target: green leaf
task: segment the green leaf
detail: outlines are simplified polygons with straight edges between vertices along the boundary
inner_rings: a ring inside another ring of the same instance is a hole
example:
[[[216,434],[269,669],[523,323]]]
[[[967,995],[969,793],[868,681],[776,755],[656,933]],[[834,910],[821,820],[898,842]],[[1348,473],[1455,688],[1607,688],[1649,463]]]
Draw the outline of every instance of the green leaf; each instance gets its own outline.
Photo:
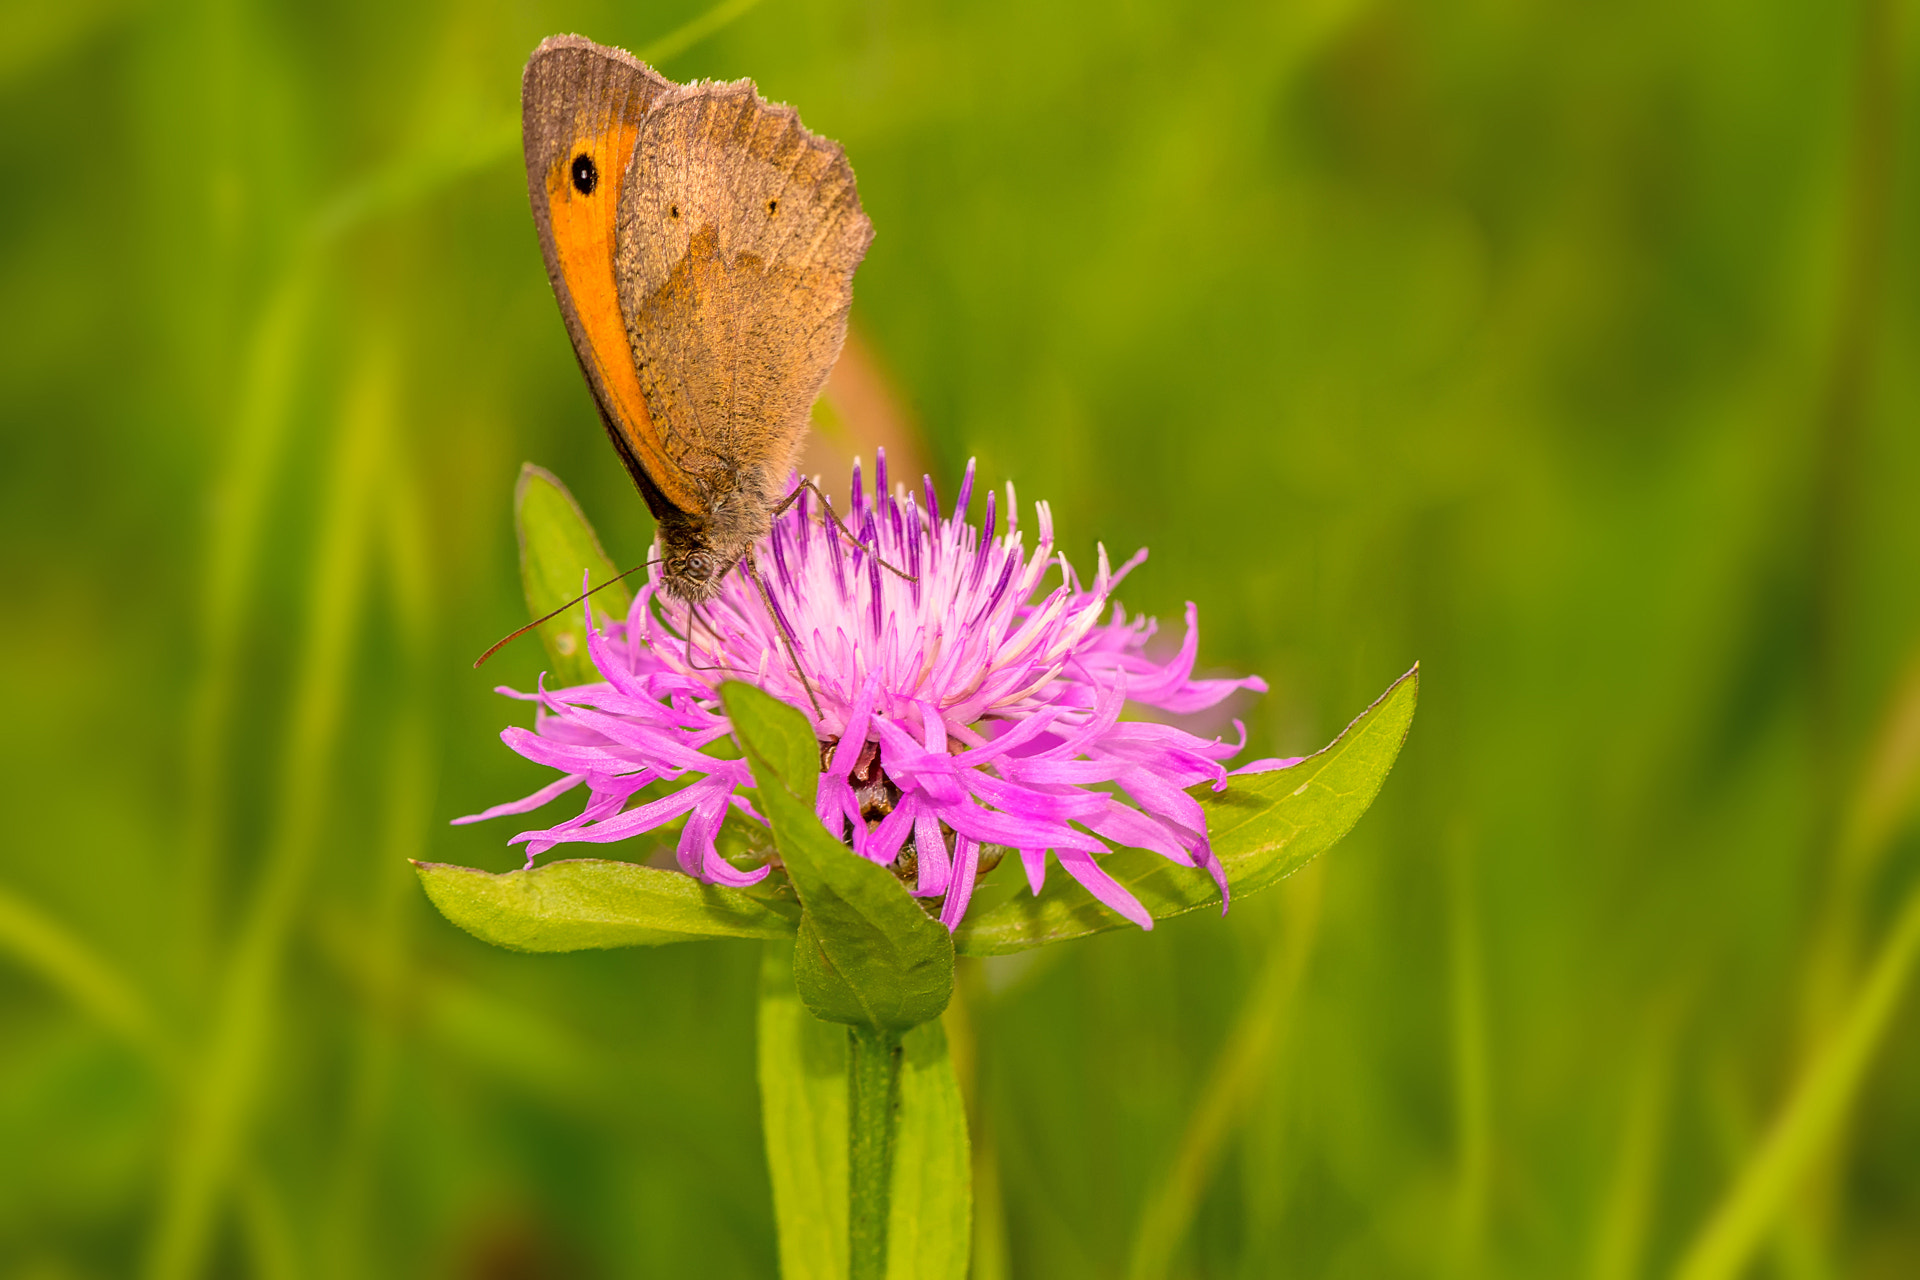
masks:
[[[727,682],[721,686],[721,696],[756,779],[762,786],[770,780],[810,810],[815,803],[822,764],[821,747],[804,715],[753,686],[740,682]],[[825,833],[816,819],[812,825]]]
[[[798,904],[762,884],[749,891],[702,883],[679,872],[605,859],[561,860],[531,869],[499,874],[448,864],[414,863],[427,895],[449,920],[485,942],[523,952],[561,952],[729,937],[784,938],[793,936],[799,920]]]
[[[848,1267],[848,1032],[809,1014],[795,990],[793,946],[771,941],[763,953],[758,1021],[758,1072],[783,1280],[844,1280]],[[965,1280],[970,1240],[970,1151],[964,1109],[943,1026],[933,1020],[905,1034],[888,1224],[889,1276]]]
[[[856,855],[827,832],[813,812],[819,773],[819,746],[804,716],[754,687],[729,681],[720,693],[758,784],[758,797],[789,876],[806,912],[794,971],[801,997],[819,1018],[900,1032],[936,1017],[947,1004],[953,987],[953,940],[888,869]]]
[[[966,1280],[971,1242],[971,1155],[965,1108],[943,1026],[937,1019],[912,1030],[903,1039],[904,1058],[900,1081],[900,1114],[894,1142],[888,1236],[888,1276],[937,1280]]]
[[[827,959],[810,915],[803,913],[796,940],[793,979],[807,1006],[816,1017],[838,1024],[874,1024],[863,995]]]
[[[617,572],[576,501],[556,476],[530,463],[524,464],[516,487],[515,504],[523,585],[530,618],[540,618],[582,594],[584,577],[595,587],[612,579]],[[575,606],[537,628],[548,655],[554,687],[596,682],[599,678],[588,656],[584,608]],[[595,615],[624,617],[633,597],[627,583],[618,581],[593,595]]]
[[[778,1233],[780,1272],[784,1280],[844,1280],[848,1271],[848,1038],[845,1028],[813,1017],[802,1004],[795,989],[793,945],[771,942],[764,947],[761,969],[757,1053],[763,1124]]]
[[[1201,785],[1192,792],[1206,810],[1210,838],[1237,900],[1275,884],[1345,836],[1370,805],[1394,763],[1411,723],[1417,701],[1418,666],[1401,677],[1326,748],[1290,768],[1233,779],[1223,794]],[[990,886],[984,882],[954,940],[959,955],[1003,954],[1129,925],[1069,877],[1056,871],[1038,898],[1025,893],[1023,877],[1003,876]],[[1157,920],[1220,903],[1220,893],[1209,875],[1143,850],[1122,850],[1102,860],[1103,868],[1131,891]]]

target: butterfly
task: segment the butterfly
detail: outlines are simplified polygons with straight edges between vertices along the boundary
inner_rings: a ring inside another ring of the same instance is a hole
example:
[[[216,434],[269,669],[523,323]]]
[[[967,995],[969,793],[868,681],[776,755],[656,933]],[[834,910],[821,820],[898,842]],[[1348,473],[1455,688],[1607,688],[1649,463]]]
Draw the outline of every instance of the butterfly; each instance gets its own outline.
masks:
[[[806,131],[793,108],[761,101],[751,81],[674,83],[623,51],[567,34],[541,43],[522,78],[523,142],[530,199],[552,288],[609,437],[658,524],[662,589],[692,607],[717,595],[724,574],[743,561],[764,598],[751,551],[781,509],[812,406],[844,343],[854,274],[874,234],[841,146]]]

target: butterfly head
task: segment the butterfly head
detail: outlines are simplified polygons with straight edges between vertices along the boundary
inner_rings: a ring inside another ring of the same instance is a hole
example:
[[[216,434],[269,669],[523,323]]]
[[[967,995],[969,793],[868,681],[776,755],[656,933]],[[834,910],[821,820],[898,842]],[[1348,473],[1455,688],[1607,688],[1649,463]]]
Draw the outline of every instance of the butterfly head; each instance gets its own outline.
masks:
[[[691,603],[702,603],[719,594],[721,580],[732,564],[704,548],[667,547],[663,559],[663,585],[668,594]]]
[[[663,590],[670,596],[696,605],[719,596],[725,576],[742,558],[754,539],[750,530],[736,529],[723,510],[719,517],[689,518],[674,511],[658,525]]]

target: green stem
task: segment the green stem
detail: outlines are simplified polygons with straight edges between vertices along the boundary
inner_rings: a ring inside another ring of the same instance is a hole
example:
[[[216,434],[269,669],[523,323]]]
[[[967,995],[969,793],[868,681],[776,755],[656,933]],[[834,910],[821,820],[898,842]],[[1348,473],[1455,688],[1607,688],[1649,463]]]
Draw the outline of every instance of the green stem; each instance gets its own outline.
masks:
[[[849,1206],[850,1280],[884,1280],[887,1269],[887,1234],[894,1134],[899,1102],[901,1042],[897,1034],[857,1026],[849,1028]]]

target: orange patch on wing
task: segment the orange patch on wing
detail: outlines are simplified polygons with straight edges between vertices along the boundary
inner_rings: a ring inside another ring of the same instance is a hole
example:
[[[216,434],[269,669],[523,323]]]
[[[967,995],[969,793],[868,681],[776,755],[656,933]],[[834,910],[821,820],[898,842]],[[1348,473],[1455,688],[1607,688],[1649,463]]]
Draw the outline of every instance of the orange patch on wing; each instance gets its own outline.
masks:
[[[705,505],[685,472],[669,458],[652,423],[640,384],[621,308],[615,271],[615,230],[620,194],[637,135],[636,125],[612,119],[599,132],[583,133],[547,172],[546,185],[556,255],[609,410],[620,433],[664,496],[688,514],[705,514]],[[597,180],[589,194],[576,189],[571,172],[575,157],[589,155],[597,171]]]

